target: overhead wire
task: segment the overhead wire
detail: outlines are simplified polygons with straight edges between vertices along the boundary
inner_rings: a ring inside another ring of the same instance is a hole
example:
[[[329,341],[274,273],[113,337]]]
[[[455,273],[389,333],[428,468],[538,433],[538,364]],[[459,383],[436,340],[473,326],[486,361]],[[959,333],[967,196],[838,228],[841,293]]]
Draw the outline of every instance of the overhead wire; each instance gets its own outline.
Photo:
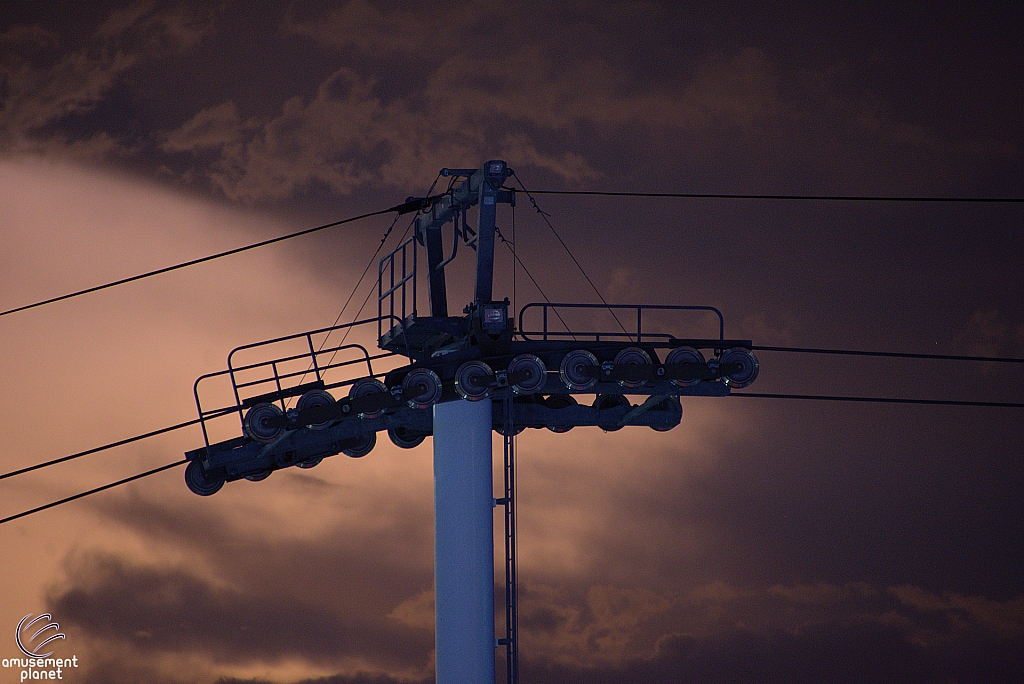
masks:
[[[372,267],[374,260],[380,252],[395,226],[400,215],[396,215],[393,221],[387,229],[381,239],[377,247],[347,298],[332,327],[337,326],[344,313],[369,270]],[[330,335],[329,332],[319,349],[322,349]]]
[[[1024,358],[936,354],[817,348],[767,346],[753,345],[751,349],[757,351],[767,351],[891,358],[902,358],[970,362],[983,362],[1024,364]],[[194,425],[202,421],[197,418],[89,449],[73,454],[12,471],[0,474],[1,480],[86,456]],[[951,400],[898,399],[853,397],[833,397],[821,395],[744,393],[734,393],[730,396],[754,396],[764,398],[786,398],[846,401],[874,401],[896,403],[1006,407],[1018,407],[1023,405],[1009,402],[986,402]],[[512,255],[534,283],[541,295],[548,299],[545,293],[519,258],[513,245],[496,229],[497,236],[509,249]],[[225,409],[216,415],[228,414],[232,409]],[[369,298],[369,294],[360,308],[361,312]]]
[[[349,304],[356,293],[360,285],[382,249],[397,223],[398,219],[402,214],[396,214],[395,218],[382,237],[375,251],[371,257],[345,302],[332,327],[337,326]],[[442,177],[439,173],[425,194],[425,197],[429,197],[437,182]],[[329,333],[319,348],[322,349],[330,335]],[[359,313],[357,313],[353,320],[358,319]],[[407,229],[405,234],[409,233]]]
[[[0,474],[0,480],[79,458],[85,456],[200,423],[204,419],[195,419],[90,449],[67,456],[2,474]],[[149,476],[189,462],[185,459],[78,494],[1,519],[0,524],[8,522],[121,485],[133,481]],[[372,265],[373,260],[379,252],[397,222],[398,216],[407,212],[401,211],[386,232],[368,265]],[[340,318],[359,285],[361,277],[336,320],[335,325]],[[372,292],[371,288],[356,314],[356,319],[365,307]],[[225,409],[212,416],[205,416],[206,419],[230,413],[233,409]],[[412,221],[400,239],[404,240],[412,226]],[[427,193],[428,198],[436,183],[436,178]],[[362,273],[364,277],[370,266]]]
[[[361,314],[373,293],[373,286],[371,285],[361,305],[353,317],[353,321],[358,320]],[[352,329],[351,327],[346,329],[341,341],[339,343],[339,348],[345,342]],[[403,241],[414,223],[415,218],[406,229],[406,230],[400,238],[399,242]],[[328,368],[332,364],[335,357],[340,349],[335,349],[331,357],[328,361],[327,366]]]
[[[787,347],[755,345],[750,348],[756,351],[766,351],[800,353],[858,356],[869,357],[900,358],[962,361],[1024,364],[1024,358],[975,356],[919,353],[901,352],[890,352],[813,348]]]
[[[398,210],[399,215],[415,210],[416,205],[431,198],[411,201],[385,209],[367,213],[332,222],[243,246],[132,276],[21,306],[0,312],[0,317],[77,297],[95,292],[196,265],[319,231]]]
[[[526,188],[519,176],[513,172],[513,175],[525,194],[531,202],[535,210],[539,214],[573,261],[597,295],[624,333],[628,334],[627,330],[585,270],[555,229],[551,222],[548,218],[548,214],[540,209],[531,193]]]
[[[515,249],[512,249],[512,310],[518,312],[516,295],[517,295],[515,274],[518,268],[516,268]],[[515,204],[513,201],[512,206],[512,247],[516,248],[515,227]]]
[[[200,423],[203,419],[197,418],[121,440],[59,458],[1,474],[0,475],[1,480],[86,456],[135,442],[162,434],[174,431]],[[205,418],[217,417],[230,411],[226,410]]]
[[[921,197],[843,196],[837,195],[751,194],[608,191],[537,190],[527,191],[517,175],[517,181],[546,222],[593,287],[593,283],[547,219],[547,214],[538,208],[531,194],[586,196],[715,199],[758,200],[858,201],[875,202],[997,203],[1024,204],[1024,198]],[[414,210],[432,198],[428,196],[421,199],[415,198],[400,205],[329,223],[188,261],[47,299],[1,311],[0,317],[50,304],[195,265],[366,218],[396,210],[401,214]]]
[[[775,393],[733,392],[728,396],[741,396],[757,398],[872,403],[982,407],[1024,408],[1024,403],[963,400],[941,400],[904,398],[870,397],[839,395],[822,395]],[[750,349],[758,351],[766,351],[883,358],[937,360],[965,362],[980,362],[1024,364],[1024,358],[898,352],[771,346],[754,345]]]
[[[511,228],[512,256],[511,268],[512,274],[512,305],[513,311],[517,311],[517,263],[515,257],[516,237],[515,204],[513,201],[510,206],[511,214]]]
[[[137,480],[156,474],[187,463],[187,459],[178,461],[155,468],[139,474],[135,475],[61,499],[57,501],[30,509],[26,511],[0,519],[0,524],[10,522],[35,513],[39,512],[103,491]]]
[[[401,214],[396,214],[395,218],[385,232],[379,243],[375,252],[371,257],[345,302],[342,308],[327,334],[321,342],[316,353],[319,354],[327,344],[333,330],[338,324],[360,285],[371,267],[375,258],[380,252],[391,233]],[[306,376],[314,367],[312,360],[310,364],[299,380],[298,385],[302,384]],[[348,329],[339,345],[343,345],[348,335]],[[328,366],[332,363],[338,350],[335,350],[335,353],[328,362]],[[359,315],[358,312],[353,320],[357,320]]]
[[[495,227],[495,232],[500,241],[510,250],[514,259],[522,268],[531,281],[548,304],[552,304],[550,299],[518,255],[513,245],[504,237],[499,228]],[[577,339],[570,327],[562,317],[558,311],[557,307],[552,306],[552,310],[574,340]]]
[[[368,262],[367,266],[354,287],[341,311],[335,321],[334,326],[337,326],[348,304],[356,293],[360,284],[371,266],[383,247],[387,239],[393,230],[401,213],[398,214],[382,238],[376,250]],[[359,309],[353,317],[353,321],[358,320],[361,314],[373,292],[372,285]],[[415,214],[399,240],[399,245],[403,242],[417,219]],[[439,172],[423,197],[429,198],[442,174]],[[343,335],[339,348],[346,341],[352,329],[348,327]],[[326,367],[330,367],[339,350],[336,348]],[[449,182],[449,186],[444,195],[450,191],[455,179],[453,177]],[[330,336],[329,332],[320,347],[321,350]]]
[[[628,197],[653,197],[711,199],[900,202],[995,203],[1024,203],[1021,198],[907,197],[780,195],[729,194],[711,193],[675,193],[533,190],[532,194]],[[38,307],[180,269],[388,212],[397,211],[401,214],[417,210],[435,197],[428,196],[436,184],[436,179],[424,199],[412,199],[401,205],[340,220],[130,277],[0,312],[2,316]],[[733,392],[729,396],[756,398],[846,402],[984,407],[1024,408],[1024,403],[825,395],[745,392]],[[880,357],[1011,363],[1024,363],[1020,358],[953,355],[769,346],[752,346],[754,350],[764,351]],[[3,479],[47,467],[199,423],[201,419],[194,419],[74,454],[2,474]],[[0,519],[2,524],[185,464],[188,460],[184,459]],[[626,331],[596,286],[536,202],[517,175],[516,180],[535,208],[621,327]],[[546,301],[551,301],[518,255],[514,246],[496,229],[499,238],[513,255],[513,283],[515,278],[515,263],[519,264]],[[339,321],[344,312],[397,221],[396,216],[338,316]],[[372,293],[371,289],[359,310],[361,313]],[[569,328],[556,310],[556,316]]]
[[[816,395],[772,393],[738,392],[732,392],[726,396],[739,397],[778,399],[873,403],[932,405],[981,407],[1024,408],[1024,403],[1004,402],[995,402],[960,400],[940,400],[905,398],[869,397],[834,395]]]
[[[539,190],[532,190],[534,194],[581,196],[637,197],[666,198],[761,200],[847,201],[869,202],[940,203],[1004,203],[1019,204],[1024,203],[1024,198],[983,198],[961,197],[908,197],[820,195],[770,194],[742,194],[708,193],[601,191]]]
[[[851,403],[876,403],[914,405],[927,405],[996,408],[1024,408],[1024,403],[959,400],[942,400],[928,399],[831,395],[743,392],[733,392],[726,396],[751,398],[846,402]],[[184,459],[77,494],[0,519],[2,524],[130,482],[185,464],[188,460]],[[108,448],[197,423],[197,420],[108,445],[104,448]],[[1,477],[7,477],[97,451],[103,449],[99,448],[36,466],[6,474]]]

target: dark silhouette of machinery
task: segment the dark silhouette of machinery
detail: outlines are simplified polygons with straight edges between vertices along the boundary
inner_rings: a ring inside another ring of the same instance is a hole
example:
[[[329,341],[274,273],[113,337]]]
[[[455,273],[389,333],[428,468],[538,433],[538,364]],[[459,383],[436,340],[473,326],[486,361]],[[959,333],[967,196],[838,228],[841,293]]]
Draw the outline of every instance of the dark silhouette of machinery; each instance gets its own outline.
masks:
[[[492,293],[497,204],[515,204],[516,192],[503,186],[512,172],[503,161],[488,161],[481,169],[443,169],[441,175],[466,179],[439,196],[408,199],[399,212],[418,211],[414,234],[379,262],[377,317],[238,347],[228,355],[227,369],[200,377],[193,387],[205,445],[187,453],[186,483],[195,494],[212,495],[230,480],[263,480],[275,470],[293,466],[307,469],[340,452],[357,459],[371,452],[381,431],[398,447],[413,448],[434,434],[436,665],[438,683],[494,681],[494,646],[507,647],[507,682],[517,681],[514,435],[527,428],[546,428],[561,434],[579,426],[596,426],[609,431],[636,424],[666,432],[680,423],[680,396],[724,396],[755,381],[759,368],[749,340],[725,339],[723,314],[711,306],[679,306],[531,303],[510,317],[508,299],[495,300]],[[506,637],[494,639],[492,506],[505,506]],[[444,268],[456,258],[460,246],[476,251],[475,296],[459,316],[449,316]],[[700,338],[664,328],[666,316],[714,316],[718,336]],[[492,493],[490,428],[505,435],[505,495],[498,499]],[[209,422],[234,415],[241,423],[241,436],[211,443]],[[219,380],[230,387],[230,401],[211,409],[201,390]],[[428,285],[430,316],[418,315],[419,280]],[[379,351],[372,353],[362,344],[346,340],[374,333]],[[454,227],[450,253],[444,254],[441,228]],[[595,321],[609,312],[619,329],[604,329]],[[469,226],[467,212],[478,206],[477,228]],[[642,397],[635,406],[628,397]]]
[[[725,340],[723,315],[711,306],[671,306],[531,303],[520,309],[517,326],[509,315],[508,300],[492,301],[495,203],[514,203],[515,192],[502,187],[511,170],[501,161],[492,161],[475,170],[443,170],[442,175],[467,177],[460,186],[438,197],[406,201],[419,210],[415,233],[379,262],[378,317],[239,347],[230,353],[226,370],[200,377],[193,388],[207,444],[187,453],[186,483],[198,495],[214,494],[225,482],[241,479],[260,480],[277,468],[312,467],[331,455],[364,456],[372,450],[381,431],[401,448],[415,447],[433,432],[431,407],[438,402],[511,394],[515,429],[547,428],[560,433],[577,426],[597,426],[609,431],[636,424],[667,431],[681,421],[680,396],[723,396],[754,381],[759,370],[749,340]],[[460,316],[448,316],[444,267],[455,258],[460,243],[477,251],[476,296]],[[704,311],[718,317],[718,337],[693,339],[680,331],[646,330],[644,317],[678,311]],[[613,310],[632,330],[554,330],[555,316],[585,309]],[[360,343],[314,347],[314,339],[375,325],[381,353],[372,354]],[[201,384],[221,375],[230,380],[235,405],[206,408],[200,398]],[[233,412],[241,419],[242,436],[210,444],[206,421]],[[418,316],[416,299],[421,249],[425,248],[431,316]],[[442,253],[441,227],[454,224],[453,248],[447,257]],[[302,352],[275,357],[272,350],[292,341],[306,342]],[[255,363],[238,364],[238,355],[264,350],[271,356]],[[468,208],[480,204],[479,226],[474,231],[465,220]],[[505,416],[495,404],[494,429],[501,430]],[[648,397],[634,407],[624,395]],[[577,402],[580,395],[593,395],[593,401]],[[313,382],[296,384],[299,377],[313,377]],[[396,356],[406,363],[394,368]]]

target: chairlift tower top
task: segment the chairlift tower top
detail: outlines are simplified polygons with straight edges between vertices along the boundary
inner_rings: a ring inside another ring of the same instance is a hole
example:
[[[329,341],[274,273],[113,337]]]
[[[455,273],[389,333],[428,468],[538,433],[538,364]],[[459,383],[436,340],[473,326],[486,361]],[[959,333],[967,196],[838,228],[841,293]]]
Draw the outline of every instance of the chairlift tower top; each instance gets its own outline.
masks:
[[[680,396],[724,396],[755,381],[759,368],[749,340],[726,340],[722,313],[710,306],[629,304],[531,303],[511,318],[508,299],[493,299],[494,248],[497,204],[515,204],[515,192],[503,186],[513,172],[503,160],[490,160],[478,169],[443,169],[440,175],[465,179],[440,196],[408,199],[403,208],[417,212],[414,234],[381,259],[378,271],[378,312],[374,318],[246,345],[230,352],[226,370],[201,376],[193,388],[205,445],[187,453],[186,484],[198,495],[212,495],[230,480],[262,480],[275,470],[292,466],[309,468],[338,453],[361,458],[374,448],[377,432],[383,430],[398,447],[411,448],[434,436],[436,668],[438,684],[495,682],[495,646],[506,646],[507,681],[517,680],[514,454],[513,436],[525,428],[546,428],[562,433],[578,426],[597,426],[609,431],[636,424],[667,431],[681,422]],[[457,256],[460,246],[476,252],[474,297],[461,316],[449,316],[445,269]],[[505,506],[506,635],[498,640],[494,634],[493,507]],[[674,313],[710,314],[717,319],[718,337],[698,338],[656,328],[651,315]],[[623,315],[627,323],[619,330],[561,330],[548,319],[600,309]],[[504,435],[506,488],[502,498],[492,495],[491,430]],[[376,324],[379,354],[356,343],[327,345],[328,335]],[[216,381],[229,382],[235,400],[227,406],[204,408],[201,389]],[[241,421],[241,436],[212,444],[207,424],[231,415]],[[422,275],[428,288],[429,316],[418,315],[418,286]],[[452,250],[445,256],[441,232],[452,224]],[[467,214],[477,207],[477,227],[469,226]],[[298,344],[301,351],[281,355],[283,346]],[[579,404],[578,395],[595,395],[590,405]],[[626,395],[647,397],[640,405],[632,405]],[[245,363],[239,359],[255,354],[262,360]],[[348,391],[338,400],[330,391]],[[427,259],[421,274],[420,251]]]

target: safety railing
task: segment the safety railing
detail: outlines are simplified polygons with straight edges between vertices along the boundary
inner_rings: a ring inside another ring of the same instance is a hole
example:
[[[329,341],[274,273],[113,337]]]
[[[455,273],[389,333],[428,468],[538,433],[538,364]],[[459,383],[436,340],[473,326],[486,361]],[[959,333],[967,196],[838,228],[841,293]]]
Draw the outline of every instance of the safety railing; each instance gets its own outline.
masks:
[[[645,329],[644,312],[697,311],[714,313],[718,320],[718,340],[724,340],[724,317],[718,309],[712,306],[690,305],[671,305],[583,304],[539,302],[528,304],[520,309],[518,320],[518,335],[527,340],[558,340],[627,341],[637,343],[671,342],[681,336],[662,332],[652,332]],[[618,330],[599,331],[583,329],[558,330],[552,328],[556,319],[562,326],[569,327],[560,313],[568,315],[570,310],[608,310],[622,327]],[[540,329],[528,329],[524,320],[528,311],[538,310]],[[629,312],[629,316],[620,316],[618,312]],[[634,322],[636,326],[629,330]]]
[[[329,346],[326,341],[332,333],[351,330],[356,327],[379,322],[377,317],[271,339],[234,348],[228,355],[227,369],[200,376],[194,383],[193,392],[206,447],[210,445],[207,421],[236,412],[241,422],[245,408],[261,402],[280,402],[282,409],[287,409],[286,401],[311,389],[329,389],[351,385],[360,378],[383,376],[390,368],[383,370],[374,367],[374,363],[391,358],[406,359],[392,352],[372,354],[360,343],[346,343],[344,339]],[[215,378],[225,378],[229,382],[233,405],[221,405],[214,409],[204,408],[199,386]],[[248,363],[236,363],[236,355],[255,350],[296,342],[303,348],[290,353]],[[342,379],[327,383],[326,374],[339,369],[349,369]],[[322,335],[325,340],[318,348],[313,339]],[[399,325],[401,321],[394,317],[384,317]]]
[[[385,318],[397,318],[404,322],[410,314],[415,316],[417,309],[417,242],[415,236],[410,236],[391,252],[380,260],[378,271],[378,341],[383,335],[382,323]],[[385,302],[387,302],[387,310],[385,313]]]

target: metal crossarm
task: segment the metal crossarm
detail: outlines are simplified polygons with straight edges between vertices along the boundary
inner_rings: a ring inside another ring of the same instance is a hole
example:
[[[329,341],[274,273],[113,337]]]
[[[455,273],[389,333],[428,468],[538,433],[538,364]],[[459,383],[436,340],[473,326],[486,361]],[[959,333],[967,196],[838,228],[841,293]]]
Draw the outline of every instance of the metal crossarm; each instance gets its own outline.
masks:
[[[625,340],[637,343],[650,342],[670,342],[676,339],[670,334],[652,332],[644,327],[644,313],[680,311],[710,312],[716,315],[718,322],[719,343],[724,341],[724,316],[716,307],[700,305],[667,305],[568,303],[537,302],[525,305],[519,312],[518,333],[523,339],[531,340],[574,339],[580,340],[591,339],[595,341]],[[631,311],[634,315],[624,321],[629,322],[635,321],[635,328],[631,331],[616,330],[604,331],[583,330],[561,331],[552,328],[549,319],[549,311],[565,311],[578,310]],[[541,320],[539,329],[528,327],[526,322],[527,312],[539,309]]]
[[[438,683],[494,682],[497,647],[505,646],[506,684],[519,683],[516,434],[526,429],[548,429],[558,434],[589,425],[607,431],[638,425],[665,432],[681,423],[681,397],[721,397],[753,383],[759,371],[750,340],[726,339],[723,313],[713,306],[537,302],[510,313],[508,299],[493,298],[497,204],[515,204],[515,194],[502,184],[513,173],[503,161],[493,159],[477,169],[442,169],[441,176],[462,178],[445,193],[407,201],[398,211],[418,211],[414,233],[378,262],[377,317],[237,347],[228,356],[227,369],[199,377],[193,388],[205,446],[187,452],[186,483],[195,494],[214,495],[227,481],[264,479],[277,470],[292,467],[310,468],[339,452],[357,459],[371,452],[381,431],[399,448],[412,449],[433,436],[434,459],[435,665]],[[475,251],[474,295],[460,316],[449,316],[444,269],[459,257],[459,242]],[[494,507],[504,508],[505,634],[495,634]],[[211,443],[209,422],[231,414],[241,422],[242,435]],[[504,493],[495,498],[491,430],[503,434]],[[371,354],[359,341],[345,341],[354,327],[375,325],[380,353]],[[418,282],[425,272],[431,315],[418,315]],[[221,383],[216,409],[204,408],[199,388]],[[444,255],[441,230],[450,221],[453,225],[452,249]],[[610,314],[619,327],[607,329],[599,323]],[[477,206],[476,228],[469,227],[468,213]],[[327,338],[340,332],[341,338],[330,346]],[[426,250],[425,268],[418,252]]]

